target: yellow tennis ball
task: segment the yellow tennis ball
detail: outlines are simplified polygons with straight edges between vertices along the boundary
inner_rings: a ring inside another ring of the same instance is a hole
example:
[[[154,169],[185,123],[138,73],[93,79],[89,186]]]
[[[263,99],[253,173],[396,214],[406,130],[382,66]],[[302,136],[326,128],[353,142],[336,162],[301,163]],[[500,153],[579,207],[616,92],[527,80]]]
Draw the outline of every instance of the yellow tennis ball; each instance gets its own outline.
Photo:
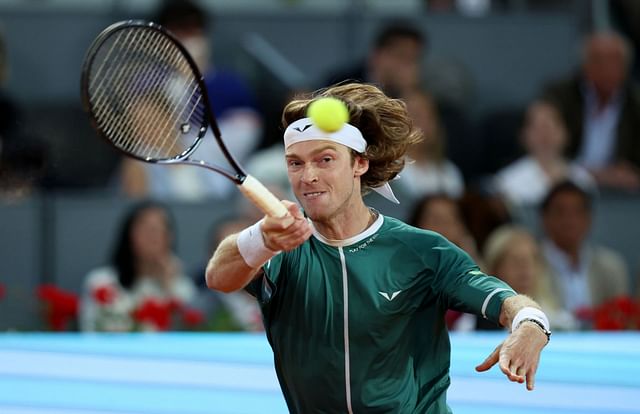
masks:
[[[307,109],[307,115],[317,127],[327,132],[334,132],[340,130],[349,120],[349,113],[346,104],[337,98],[327,97],[318,99],[312,102]]]

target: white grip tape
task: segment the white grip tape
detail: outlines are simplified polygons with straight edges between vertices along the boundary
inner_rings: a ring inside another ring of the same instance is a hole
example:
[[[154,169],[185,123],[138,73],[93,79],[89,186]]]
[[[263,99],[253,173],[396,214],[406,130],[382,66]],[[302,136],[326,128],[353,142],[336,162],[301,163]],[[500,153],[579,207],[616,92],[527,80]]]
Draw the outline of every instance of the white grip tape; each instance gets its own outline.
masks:
[[[549,321],[547,317],[544,312],[536,308],[532,307],[524,307],[517,313],[513,319],[511,329],[512,332],[518,327],[523,320],[527,319],[531,319],[535,320],[539,322],[544,326],[546,330],[550,330],[550,326]]]
[[[274,256],[280,252],[273,251],[265,246],[261,228],[262,219],[251,226],[246,228],[239,233],[237,240],[237,246],[240,254],[246,263],[252,268],[256,269],[260,267]]]
[[[242,183],[238,187],[242,193],[267,215],[273,217],[283,217],[289,212],[279,199],[272,194],[262,183],[250,175],[248,175]]]

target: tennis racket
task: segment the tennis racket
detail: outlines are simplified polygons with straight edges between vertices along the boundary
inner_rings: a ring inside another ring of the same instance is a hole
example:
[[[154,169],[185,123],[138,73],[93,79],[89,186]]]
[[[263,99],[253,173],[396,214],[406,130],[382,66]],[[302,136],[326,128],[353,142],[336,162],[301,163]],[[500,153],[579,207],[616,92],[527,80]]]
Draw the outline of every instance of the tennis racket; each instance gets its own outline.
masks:
[[[111,144],[126,155],[145,162],[170,165],[183,164],[206,168],[224,176],[236,184],[243,194],[267,215],[280,218],[287,214],[287,209],[266,187],[243,170],[225,145],[212,110],[203,78],[194,61],[180,42],[168,31],[155,23],[133,20],[115,23],[98,35],[87,52],[82,70],[81,89],[83,104],[95,129]],[[212,132],[222,153],[228,162],[227,168],[191,158],[209,128]]]

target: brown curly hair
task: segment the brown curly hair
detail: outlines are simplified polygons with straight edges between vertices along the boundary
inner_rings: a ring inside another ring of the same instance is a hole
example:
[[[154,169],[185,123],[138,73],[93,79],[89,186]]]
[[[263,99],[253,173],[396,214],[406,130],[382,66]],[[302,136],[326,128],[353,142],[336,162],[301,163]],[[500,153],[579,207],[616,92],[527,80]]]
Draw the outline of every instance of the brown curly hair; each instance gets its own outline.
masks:
[[[295,97],[283,110],[282,121],[284,128],[293,122],[306,116],[307,109],[310,103],[319,98],[330,97],[342,100],[347,106],[349,113],[349,123],[360,130],[368,144],[365,154],[357,154],[369,160],[369,170],[361,177],[362,189],[379,187],[385,182],[392,180],[403,169],[405,162],[405,155],[408,148],[422,139],[420,133],[415,129],[407,111],[405,103],[398,99],[389,98],[378,88],[370,84],[354,83],[346,83],[333,86],[307,94]]]

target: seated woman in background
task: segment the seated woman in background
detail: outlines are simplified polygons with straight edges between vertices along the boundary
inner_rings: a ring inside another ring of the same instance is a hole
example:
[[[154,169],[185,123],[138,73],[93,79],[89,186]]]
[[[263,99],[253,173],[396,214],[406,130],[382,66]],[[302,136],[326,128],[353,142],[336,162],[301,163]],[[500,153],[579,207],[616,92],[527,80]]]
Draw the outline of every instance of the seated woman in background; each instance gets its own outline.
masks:
[[[403,98],[407,106],[408,111],[416,128],[422,132],[423,140],[408,151],[412,162],[407,162],[397,182],[398,189],[414,199],[430,194],[445,194],[453,198],[460,198],[464,192],[464,181],[460,170],[449,160],[445,156],[446,135],[440,119],[436,105],[431,96],[421,90],[415,90]]]
[[[124,221],[109,265],[95,269],[87,275],[84,285],[80,314],[80,328],[85,331],[108,331],[163,330],[176,329],[177,313],[182,310],[195,298],[196,290],[191,280],[183,275],[180,261],[173,252],[174,234],[174,225],[168,209],[161,204],[151,201],[145,201],[133,207]]]
[[[560,329],[576,329],[577,325],[571,314],[563,312],[551,291],[552,285],[549,272],[545,265],[539,244],[531,233],[525,228],[514,225],[504,225],[493,232],[488,239],[485,246],[483,258],[487,273],[503,280],[511,286],[517,293],[524,294],[534,299],[544,310],[548,317],[553,328]]]
[[[543,101],[535,101],[528,107],[523,128],[521,134],[522,143],[526,151],[526,155],[499,171],[494,178],[494,188],[501,195],[514,207],[538,204],[554,184],[568,179],[586,189],[595,188],[595,182],[587,170],[565,158],[564,153],[568,138],[567,128],[558,110],[550,103]]]
[[[459,247],[472,257],[478,263],[480,263],[480,256],[477,250],[476,243],[469,231],[463,219],[460,208],[456,200],[443,194],[425,196],[416,202],[410,215],[408,223],[413,226],[419,228],[434,231],[442,235]]]

